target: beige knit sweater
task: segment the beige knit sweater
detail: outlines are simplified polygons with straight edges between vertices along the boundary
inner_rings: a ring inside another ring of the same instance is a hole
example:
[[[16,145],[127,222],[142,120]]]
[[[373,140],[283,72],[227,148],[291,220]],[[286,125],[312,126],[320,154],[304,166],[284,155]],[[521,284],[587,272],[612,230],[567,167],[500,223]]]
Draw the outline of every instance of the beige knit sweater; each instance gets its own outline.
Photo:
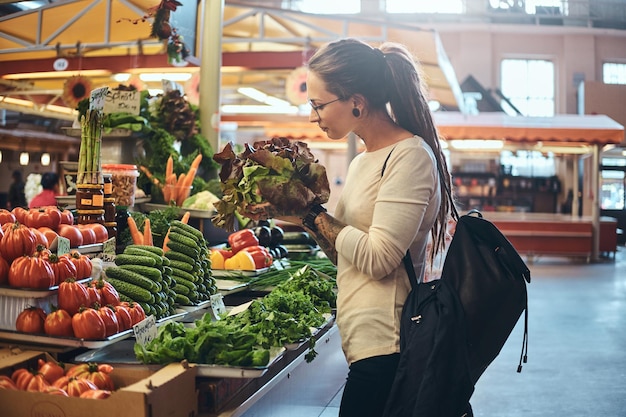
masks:
[[[340,220],[349,225],[340,232],[336,241],[338,256],[338,276],[337,323],[341,336],[343,349],[348,363],[374,356],[391,354],[399,351],[399,325],[402,306],[410,289],[410,285],[401,259],[409,246],[417,277],[423,277],[425,248],[440,205],[441,198],[438,185],[438,173],[435,158],[429,146],[420,137],[411,137],[391,146],[372,152],[360,153],[350,164],[344,188],[334,214]],[[385,160],[391,151],[382,179],[381,172]]]

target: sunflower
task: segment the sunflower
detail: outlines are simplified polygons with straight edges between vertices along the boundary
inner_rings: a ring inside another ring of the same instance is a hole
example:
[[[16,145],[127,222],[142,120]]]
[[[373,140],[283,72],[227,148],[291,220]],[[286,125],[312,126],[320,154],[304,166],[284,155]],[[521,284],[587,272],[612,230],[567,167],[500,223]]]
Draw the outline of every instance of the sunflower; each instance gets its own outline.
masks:
[[[62,98],[63,102],[70,108],[75,109],[80,101],[89,97],[92,89],[92,83],[88,78],[81,76],[73,76],[66,80],[64,84]]]

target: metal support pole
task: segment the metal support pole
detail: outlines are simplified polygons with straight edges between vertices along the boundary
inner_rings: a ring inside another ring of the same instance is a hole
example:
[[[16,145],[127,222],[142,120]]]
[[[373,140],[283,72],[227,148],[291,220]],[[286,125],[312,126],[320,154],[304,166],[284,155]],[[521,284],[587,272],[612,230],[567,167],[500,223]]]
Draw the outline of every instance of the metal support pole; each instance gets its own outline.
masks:
[[[591,185],[593,192],[593,197],[591,211],[593,230],[592,260],[597,261],[599,257],[600,227],[600,171],[599,173],[600,165],[600,145],[596,144],[593,147],[591,166]]]

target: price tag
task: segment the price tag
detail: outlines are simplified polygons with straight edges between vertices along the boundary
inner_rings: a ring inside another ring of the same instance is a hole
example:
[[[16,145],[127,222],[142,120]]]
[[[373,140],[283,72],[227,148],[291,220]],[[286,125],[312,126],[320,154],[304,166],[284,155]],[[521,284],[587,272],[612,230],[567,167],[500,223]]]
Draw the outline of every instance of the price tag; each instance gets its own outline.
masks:
[[[109,88],[107,87],[101,87],[91,91],[89,103],[89,110],[102,110],[105,104],[106,98]]]
[[[124,112],[136,115],[140,115],[140,104],[141,96],[139,91],[127,91],[112,89],[107,93],[104,105],[104,113],[107,114]]]
[[[133,328],[134,333],[137,343],[144,345],[155,338],[157,334],[156,320],[154,315],[150,315],[140,322],[134,325]]]
[[[116,241],[115,237],[113,237],[103,242],[103,255],[102,260],[106,262],[114,262],[116,254]]]
[[[66,254],[70,252],[70,240],[64,237],[60,236],[59,235],[56,239],[57,255],[62,255]]]
[[[226,308],[223,301],[223,295],[219,293],[210,296],[211,308],[213,315],[216,319],[218,319],[226,312]]]

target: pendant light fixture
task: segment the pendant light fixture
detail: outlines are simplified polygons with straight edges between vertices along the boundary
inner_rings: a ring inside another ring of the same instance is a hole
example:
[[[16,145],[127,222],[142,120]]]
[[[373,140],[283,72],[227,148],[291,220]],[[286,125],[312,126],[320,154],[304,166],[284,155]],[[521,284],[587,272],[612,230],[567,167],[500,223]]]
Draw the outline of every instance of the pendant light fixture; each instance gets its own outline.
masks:
[[[24,151],[20,153],[20,155],[19,159],[20,165],[24,166],[28,165],[29,161],[29,156],[28,152]]]
[[[49,153],[47,152],[43,152],[45,153],[42,153],[40,161],[42,166],[48,166],[50,165],[51,157]]]

